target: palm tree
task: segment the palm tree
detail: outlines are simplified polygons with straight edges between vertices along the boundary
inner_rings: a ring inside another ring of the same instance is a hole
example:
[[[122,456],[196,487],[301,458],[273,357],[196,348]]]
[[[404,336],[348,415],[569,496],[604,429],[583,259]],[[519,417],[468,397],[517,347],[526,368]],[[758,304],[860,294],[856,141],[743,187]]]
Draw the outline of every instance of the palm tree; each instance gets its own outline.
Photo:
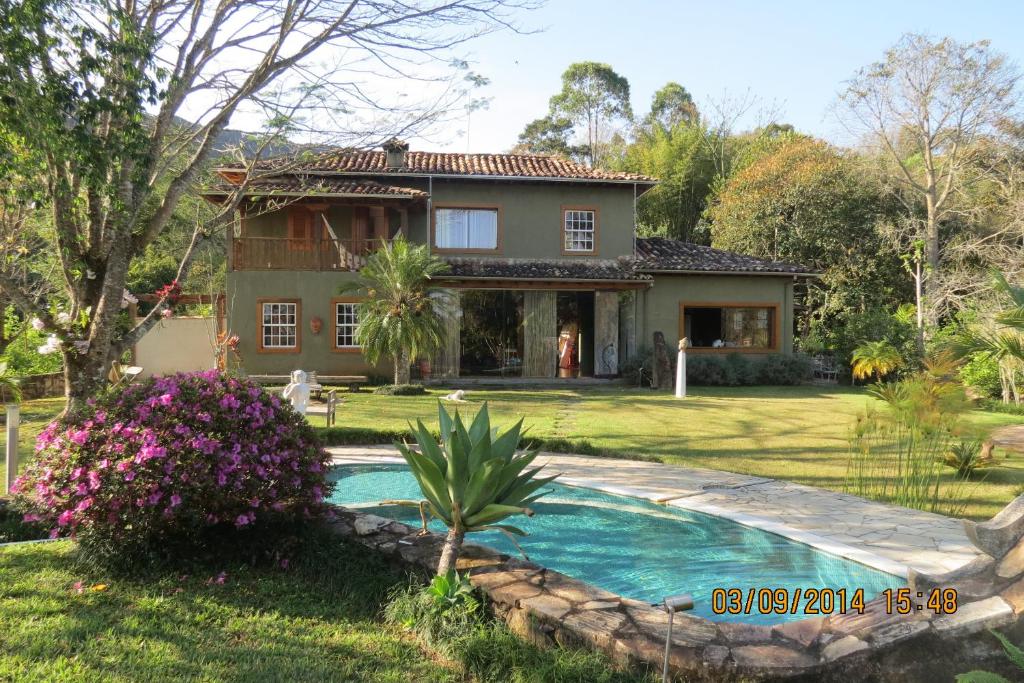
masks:
[[[993,275],[993,290],[1007,302],[1007,307],[997,312],[991,322],[986,325],[979,325],[965,331],[953,344],[954,351],[961,356],[977,353],[993,359],[998,363],[1003,403],[1020,403],[1020,392],[1018,381],[1024,371],[1024,288],[1010,284],[1002,273],[995,271]]]
[[[853,351],[852,360],[852,374],[855,379],[866,379],[874,376],[879,380],[899,367],[902,363],[902,357],[897,349],[887,341],[881,340],[862,344]]]
[[[368,362],[376,364],[383,355],[394,359],[394,384],[409,384],[409,363],[418,356],[435,352],[443,343],[443,323],[437,311],[437,297],[442,290],[431,282],[433,277],[447,270],[448,265],[430,253],[427,245],[411,245],[401,236],[389,242],[383,240],[381,248],[369,257],[357,280],[342,285],[341,292],[360,290],[367,296],[358,306],[358,325],[355,338]]]
[[[483,405],[467,430],[457,410],[453,419],[439,402],[440,446],[420,420],[412,431],[419,451],[400,443],[398,447],[420,485],[425,501],[385,501],[391,504],[419,506],[426,522],[425,510],[446,524],[448,531],[437,569],[437,576],[446,576],[454,570],[466,533],[488,530],[501,531],[518,547],[513,535],[524,536],[525,532],[514,526],[498,523],[508,517],[519,514],[532,516],[533,512],[528,506],[544,494],[536,494],[537,490],[557,476],[537,477],[542,467],[528,468],[540,451],[533,450],[517,455],[522,429],[522,420],[501,435],[491,428],[487,406]]]

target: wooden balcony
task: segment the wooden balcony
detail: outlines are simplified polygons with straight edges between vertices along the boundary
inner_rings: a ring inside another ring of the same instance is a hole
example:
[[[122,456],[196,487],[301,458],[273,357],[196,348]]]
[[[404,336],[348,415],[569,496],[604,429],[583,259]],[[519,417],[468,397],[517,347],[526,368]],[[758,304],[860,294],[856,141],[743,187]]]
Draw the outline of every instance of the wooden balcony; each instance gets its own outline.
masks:
[[[237,237],[232,239],[232,270],[294,270],[317,271],[356,271],[365,264],[365,257],[379,246],[374,239],[313,240],[271,237]]]

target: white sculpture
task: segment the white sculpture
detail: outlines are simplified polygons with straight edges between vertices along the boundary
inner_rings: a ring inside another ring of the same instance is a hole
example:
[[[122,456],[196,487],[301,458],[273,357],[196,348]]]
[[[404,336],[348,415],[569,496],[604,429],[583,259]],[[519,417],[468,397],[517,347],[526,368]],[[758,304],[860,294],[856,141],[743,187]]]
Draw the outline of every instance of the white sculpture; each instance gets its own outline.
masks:
[[[291,381],[284,389],[282,394],[285,399],[289,400],[294,410],[300,414],[305,415],[306,413],[311,391],[310,386],[307,381],[307,374],[301,370],[296,370],[291,373]]]
[[[446,399],[445,400],[457,402],[465,402],[465,391],[460,389],[442,398]]]

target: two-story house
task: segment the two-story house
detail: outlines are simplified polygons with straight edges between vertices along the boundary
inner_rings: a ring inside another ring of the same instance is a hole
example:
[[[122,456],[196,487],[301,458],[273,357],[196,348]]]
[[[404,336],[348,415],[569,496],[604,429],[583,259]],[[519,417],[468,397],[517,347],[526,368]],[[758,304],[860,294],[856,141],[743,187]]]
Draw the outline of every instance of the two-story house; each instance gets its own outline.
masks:
[[[657,180],[637,174],[597,170],[555,156],[410,152],[405,144],[393,140],[381,151],[337,150],[299,159],[264,161],[229,234],[226,308],[228,328],[240,337],[239,354],[248,373],[280,375],[298,367],[327,375],[388,374],[387,366],[369,368],[356,342],[357,299],[339,294],[339,284],[352,277],[380,240],[402,235],[413,242],[426,244],[451,267],[439,280],[449,292],[441,305],[447,332],[445,347],[429,363],[434,377],[483,376],[564,377],[617,375],[621,364],[661,330],[672,348],[682,335],[690,338],[693,353],[790,353],[792,345],[793,285],[806,269],[663,238],[636,237],[636,202]],[[241,183],[246,171],[239,168],[220,168],[224,185]],[[228,188],[211,188],[206,196],[215,202]]]

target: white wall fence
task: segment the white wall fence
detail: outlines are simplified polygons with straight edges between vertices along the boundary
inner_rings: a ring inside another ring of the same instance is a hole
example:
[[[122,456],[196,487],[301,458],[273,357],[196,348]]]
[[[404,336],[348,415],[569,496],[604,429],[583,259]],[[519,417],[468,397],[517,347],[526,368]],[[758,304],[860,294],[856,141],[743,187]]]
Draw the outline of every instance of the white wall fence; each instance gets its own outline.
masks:
[[[156,324],[137,344],[134,351],[134,364],[143,368],[142,377],[191,371],[206,370],[216,367],[217,320],[213,317],[172,317]]]

